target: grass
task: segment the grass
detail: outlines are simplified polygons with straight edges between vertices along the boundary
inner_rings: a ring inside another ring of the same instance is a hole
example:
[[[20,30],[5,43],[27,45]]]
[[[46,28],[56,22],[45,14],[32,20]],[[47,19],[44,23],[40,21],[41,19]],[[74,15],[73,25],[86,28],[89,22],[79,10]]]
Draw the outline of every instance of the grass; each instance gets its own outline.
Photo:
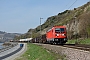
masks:
[[[62,60],[66,60],[65,57],[65,55],[60,54],[62,55],[60,55],[53,52],[49,50],[47,50],[41,46],[33,45],[35,44],[28,43],[27,46],[28,49],[27,50],[23,55],[16,59],[17,60],[58,60],[58,59]],[[90,45],[90,37],[89,39],[81,40],[74,40],[76,39],[72,40],[67,40],[69,41],[65,44],[75,44],[76,42],[80,44],[86,44]]]
[[[43,49],[43,47],[32,44],[28,43],[30,44],[26,44],[28,45],[28,48],[26,52],[20,57],[15,60],[58,60],[59,59],[64,60],[64,57],[66,56],[60,56],[59,54],[55,54],[55,53],[45,49],[44,47]]]
[[[75,44],[76,40],[67,40],[69,41],[65,44]]]
[[[86,44],[90,45],[90,37],[89,39],[81,40],[68,40],[67,44],[73,44],[77,43],[82,44]]]

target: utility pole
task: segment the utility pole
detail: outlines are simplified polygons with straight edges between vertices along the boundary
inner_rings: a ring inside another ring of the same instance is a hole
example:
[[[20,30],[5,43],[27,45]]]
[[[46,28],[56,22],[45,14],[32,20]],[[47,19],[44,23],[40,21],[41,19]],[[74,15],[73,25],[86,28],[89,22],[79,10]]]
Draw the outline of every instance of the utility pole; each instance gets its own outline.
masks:
[[[41,28],[42,30],[41,23],[41,19],[42,19],[44,18],[40,18],[40,38],[39,42],[41,42],[41,37],[42,39],[41,32]]]
[[[41,32],[41,28],[42,30],[41,25],[41,19],[42,19],[44,18],[40,18],[40,34]]]
[[[31,39],[32,37],[32,28],[31,30]]]

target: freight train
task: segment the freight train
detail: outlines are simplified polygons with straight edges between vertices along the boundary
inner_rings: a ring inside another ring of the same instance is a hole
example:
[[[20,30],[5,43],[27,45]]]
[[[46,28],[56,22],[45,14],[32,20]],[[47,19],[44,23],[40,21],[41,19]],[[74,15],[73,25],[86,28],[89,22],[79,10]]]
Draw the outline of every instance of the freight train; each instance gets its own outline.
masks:
[[[45,43],[58,44],[65,44],[66,43],[68,39],[67,38],[67,34],[66,27],[64,26],[55,26],[53,27],[46,32],[47,33],[43,35],[32,39],[32,42],[35,43]]]

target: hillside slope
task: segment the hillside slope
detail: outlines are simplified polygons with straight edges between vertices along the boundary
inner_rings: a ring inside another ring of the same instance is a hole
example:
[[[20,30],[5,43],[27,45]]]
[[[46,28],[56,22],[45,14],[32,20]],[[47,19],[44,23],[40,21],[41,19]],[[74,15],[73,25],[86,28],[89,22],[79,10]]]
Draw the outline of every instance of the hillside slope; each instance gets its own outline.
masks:
[[[90,37],[90,19],[89,21],[90,17],[90,2],[88,2],[88,3],[80,7],[76,8],[75,8],[72,10],[67,10],[63,12],[59,13],[57,14],[59,15],[49,17],[44,24],[41,25],[42,29],[41,30],[43,31],[40,32],[40,26],[39,26],[34,29],[29,29],[27,33],[21,36],[22,38],[25,37],[32,37],[30,36],[35,37],[40,35],[38,34],[45,34],[47,30],[51,28],[52,26],[59,25],[63,25],[67,27],[67,34],[69,39],[76,38],[82,38],[82,37],[86,38]]]
[[[20,36],[22,34],[16,33],[8,33],[1,31],[0,32],[0,42],[6,42],[11,40],[14,39],[15,36]]]

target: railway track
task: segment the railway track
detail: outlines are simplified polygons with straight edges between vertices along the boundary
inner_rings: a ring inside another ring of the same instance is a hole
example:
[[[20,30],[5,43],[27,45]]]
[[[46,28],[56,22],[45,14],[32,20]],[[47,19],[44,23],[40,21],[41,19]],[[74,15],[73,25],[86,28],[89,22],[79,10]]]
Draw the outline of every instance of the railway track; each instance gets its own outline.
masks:
[[[82,50],[86,51],[90,51],[90,45],[80,44],[66,44],[62,45],[57,45],[60,46],[71,48]]]
[[[80,44],[78,45],[72,44],[58,45],[45,44],[35,43],[36,44],[41,46],[46,49],[48,50],[46,51],[51,51],[57,54],[60,54],[62,57],[63,55],[67,57],[64,57],[68,60],[90,60],[89,56],[90,58],[90,45],[84,45]]]
[[[90,45],[80,44],[75,45],[77,44],[66,44],[62,46],[65,47],[77,49],[88,51],[90,51]]]
[[[66,44],[62,45],[54,45],[57,46],[61,46],[70,48],[82,50],[86,51],[90,51],[90,45],[79,44],[75,45],[77,44]],[[43,45],[40,43],[38,44],[37,42],[38,45]],[[50,45],[52,44],[47,44]]]

